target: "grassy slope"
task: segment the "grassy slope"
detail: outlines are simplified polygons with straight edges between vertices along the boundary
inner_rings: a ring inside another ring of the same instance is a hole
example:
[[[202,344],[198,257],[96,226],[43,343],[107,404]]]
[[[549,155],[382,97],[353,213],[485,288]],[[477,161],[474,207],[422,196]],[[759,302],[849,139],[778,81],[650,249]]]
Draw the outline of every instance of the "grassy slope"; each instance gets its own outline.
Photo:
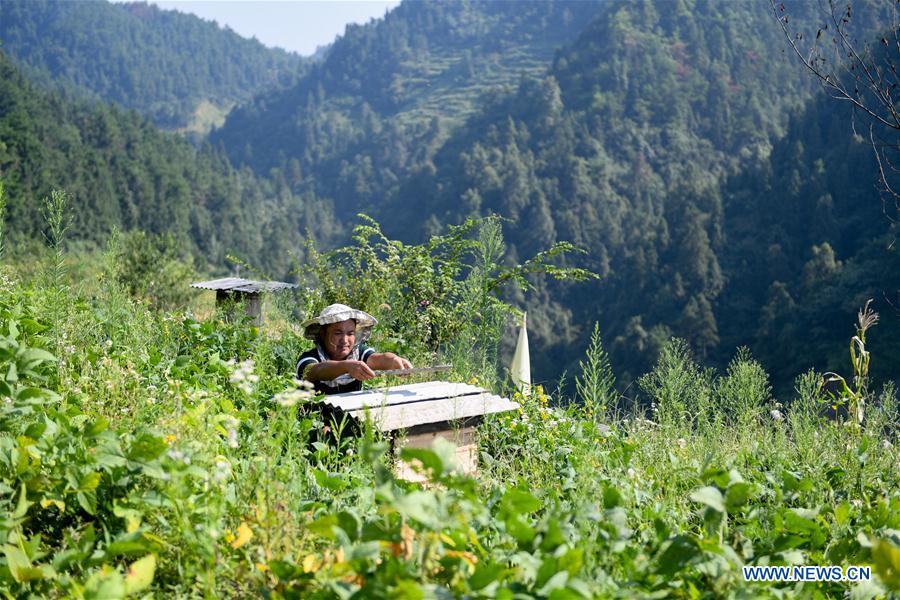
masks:
[[[265,331],[152,311],[124,295],[109,274],[89,285],[70,283],[52,266],[41,267],[35,280],[22,280],[6,264],[0,272],[0,373],[16,394],[0,411],[1,522],[6,569],[0,569],[0,590],[10,594],[118,596],[128,589],[171,595],[333,597],[340,591],[376,597],[410,594],[503,597],[511,593],[570,598],[652,594],[695,597],[750,596],[878,594],[900,585],[890,569],[900,548],[900,493],[896,444],[897,406],[893,389],[872,400],[865,431],[817,419],[815,379],[800,378],[796,402],[787,408],[772,404],[764,372],[746,356],[715,382],[676,348],[641,385],[658,404],[651,420],[629,415],[614,418],[597,405],[558,407],[538,389],[529,397],[516,396],[522,411],[490,418],[480,430],[481,472],[476,481],[453,477],[444,447],[410,456],[429,463],[441,485],[424,488],[394,480],[388,473],[389,456],[371,432],[329,443],[315,409],[290,390],[294,357],[308,344],[277,309]],[[741,579],[742,564],[872,565],[877,579],[868,583],[749,584]],[[58,361],[27,347],[49,350]]]

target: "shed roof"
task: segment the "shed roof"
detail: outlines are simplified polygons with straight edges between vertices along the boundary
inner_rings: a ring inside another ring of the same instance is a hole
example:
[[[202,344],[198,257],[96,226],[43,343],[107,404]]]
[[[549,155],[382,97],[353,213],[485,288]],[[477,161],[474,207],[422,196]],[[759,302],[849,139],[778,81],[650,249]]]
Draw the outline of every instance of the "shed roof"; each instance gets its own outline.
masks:
[[[261,281],[251,280],[240,278],[230,277],[213,280],[192,283],[191,287],[202,289],[218,291],[230,291],[246,293],[274,292],[286,289],[296,288],[298,284],[274,281]]]

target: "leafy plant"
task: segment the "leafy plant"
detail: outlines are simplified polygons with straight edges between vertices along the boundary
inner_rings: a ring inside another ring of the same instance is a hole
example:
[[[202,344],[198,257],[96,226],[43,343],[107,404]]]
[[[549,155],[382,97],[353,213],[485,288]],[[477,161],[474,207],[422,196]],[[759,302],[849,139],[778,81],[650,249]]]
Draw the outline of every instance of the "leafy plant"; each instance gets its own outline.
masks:
[[[606,352],[602,345],[599,330],[599,324],[595,322],[584,361],[579,361],[581,373],[576,379],[576,388],[579,399],[584,403],[585,408],[597,419],[603,419],[614,406],[617,396],[615,388],[615,378]]]
[[[859,427],[863,424],[867,400],[869,400],[868,381],[870,354],[866,349],[865,343],[867,330],[878,322],[878,314],[870,308],[871,298],[858,312],[856,335],[851,338],[849,347],[851,363],[854,372],[852,389],[844,378],[836,373],[830,372],[825,374],[826,382],[830,383],[834,382],[839,386],[837,392],[832,394],[835,404],[842,406],[846,406],[852,418]]]

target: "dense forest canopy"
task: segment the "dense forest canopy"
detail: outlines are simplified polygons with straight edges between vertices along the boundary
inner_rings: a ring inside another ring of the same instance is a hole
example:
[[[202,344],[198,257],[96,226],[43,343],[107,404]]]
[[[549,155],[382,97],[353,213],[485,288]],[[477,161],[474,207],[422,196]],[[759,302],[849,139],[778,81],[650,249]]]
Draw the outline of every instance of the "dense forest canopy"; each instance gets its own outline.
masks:
[[[188,14],[162,9],[145,2],[117,4],[95,0],[71,2],[55,0],[1,0],[0,5],[0,41],[5,52],[32,76],[45,83],[64,84],[93,97],[134,109],[151,117],[156,124],[168,128],[179,128],[209,117],[208,113],[221,113],[236,103],[247,100],[267,87],[291,82],[303,65],[299,56],[281,50],[267,48],[255,40],[246,40],[230,30]]]
[[[12,247],[26,253],[29,244],[40,243],[45,222],[41,214],[42,200],[53,189],[64,188],[73,199],[71,215],[72,238],[103,246],[114,228],[121,230],[141,229],[153,234],[172,234],[186,252],[193,253],[201,269],[223,269],[227,253],[271,268],[273,273],[283,274],[291,263],[291,253],[301,247],[302,224],[316,221],[304,218],[305,203],[282,183],[258,178],[247,170],[235,170],[224,155],[208,145],[198,149],[177,135],[159,131],[138,113],[87,101],[68,99],[28,81],[0,51],[0,170],[9,200],[6,212],[6,232]]]

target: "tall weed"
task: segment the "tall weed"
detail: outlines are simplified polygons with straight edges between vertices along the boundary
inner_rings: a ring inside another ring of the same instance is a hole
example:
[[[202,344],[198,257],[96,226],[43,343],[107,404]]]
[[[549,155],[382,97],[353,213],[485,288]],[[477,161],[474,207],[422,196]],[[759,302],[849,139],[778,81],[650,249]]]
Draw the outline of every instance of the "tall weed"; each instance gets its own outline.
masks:
[[[751,357],[748,347],[741,347],[728,366],[726,375],[718,381],[716,388],[720,408],[723,412],[728,423],[735,424],[741,429],[747,429],[751,423],[758,421],[765,416],[771,402],[771,388],[767,374],[760,364]]]
[[[639,385],[652,402],[651,409],[663,426],[689,429],[696,424],[705,425],[708,421],[711,413],[713,397],[712,382],[712,373],[700,368],[694,360],[687,342],[682,339],[674,338],[664,346],[657,363],[653,370],[639,379]]]
[[[617,395],[615,388],[615,379],[607,353],[603,347],[600,337],[599,324],[595,322],[584,361],[578,361],[581,372],[576,378],[576,390],[579,400],[584,404],[585,408],[596,419],[605,420],[616,405]]]

